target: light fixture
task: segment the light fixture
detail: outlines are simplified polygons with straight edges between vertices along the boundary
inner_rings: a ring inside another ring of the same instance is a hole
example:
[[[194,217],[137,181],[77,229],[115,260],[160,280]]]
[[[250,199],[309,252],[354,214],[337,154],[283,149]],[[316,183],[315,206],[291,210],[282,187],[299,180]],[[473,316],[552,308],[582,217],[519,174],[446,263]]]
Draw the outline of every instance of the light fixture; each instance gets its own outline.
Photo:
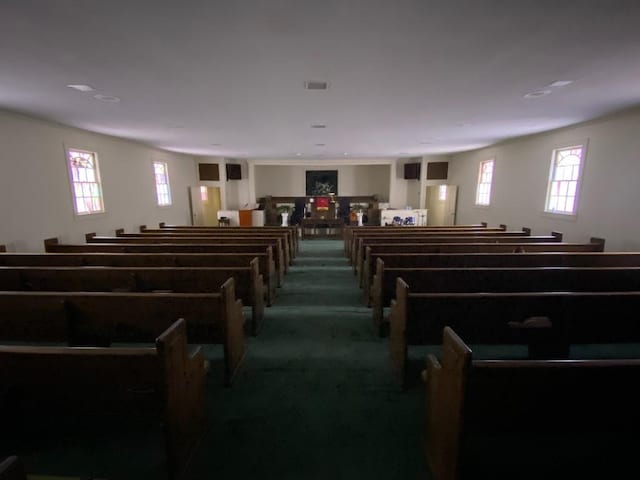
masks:
[[[296,156],[300,156],[303,154],[300,153],[296,153]]]
[[[326,128],[326,125],[322,124],[315,124],[310,126],[312,127],[310,128],[318,129],[322,129]]]
[[[548,87],[563,87],[569,85],[573,83],[573,81],[567,80],[558,80],[560,81],[556,81],[548,85]]]
[[[315,146],[319,147],[323,147],[326,145],[323,143],[318,143],[316,144],[315,145]]]
[[[67,87],[70,88],[74,89],[81,92],[87,92],[94,91],[94,89],[92,86],[85,84],[68,84]]]
[[[101,94],[97,94],[92,97],[99,101],[111,103],[116,103],[120,102],[120,98],[115,96],[105,95]]]
[[[537,98],[545,96],[551,93],[551,91],[549,90],[541,90],[537,91],[533,91],[528,93],[524,95],[524,98],[530,99],[533,98]]]
[[[218,143],[211,143],[208,145],[213,146],[219,146],[222,144]]]

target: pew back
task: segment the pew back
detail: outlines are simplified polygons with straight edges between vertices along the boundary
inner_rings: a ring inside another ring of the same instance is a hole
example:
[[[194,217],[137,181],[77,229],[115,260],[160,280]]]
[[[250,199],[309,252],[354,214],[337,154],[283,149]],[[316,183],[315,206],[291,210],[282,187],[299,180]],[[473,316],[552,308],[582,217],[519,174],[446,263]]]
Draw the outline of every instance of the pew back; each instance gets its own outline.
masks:
[[[640,309],[640,291],[608,292],[551,292],[413,293],[402,278],[398,278],[395,299],[391,302],[390,320],[390,347],[393,370],[403,385],[407,385],[406,371],[409,345],[426,344],[438,345],[444,327],[449,326],[471,343],[482,344],[514,344],[531,345],[533,329],[520,328],[527,319],[543,317],[550,319],[551,327],[545,331],[551,349],[559,355],[566,355],[570,343],[640,343],[640,323],[635,316],[626,314]]]
[[[255,257],[248,267],[241,267],[93,267],[0,267],[0,290],[33,291],[91,291],[150,292],[159,291],[181,293],[210,293],[219,292],[223,284],[231,277],[234,281],[236,297],[242,300],[243,304],[251,306],[252,314],[248,323],[252,334],[257,334],[264,316],[263,282],[258,270],[258,261]]]
[[[150,342],[180,318],[185,318],[189,342],[217,344],[222,344],[224,352],[223,373],[225,384],[230,385],[241,364],[245,354],[244,323],[241,301],[235,299],[234,282],[230,278],[220,289],[220,293],[123,293],[101,292],[0,292],[0,339],[13,341],[66,342],[73,346],[84,345],[108,346],[113,342]]]
[[[10,386],[6,400],[19,410],[30,416],[57,416],[62,412],[93,415],[132,415],[158,418],[164,430],[169,479],[177,478],[184,468],[190,453],[203,432],[204,418],[204,386],[206,374],[204,358],[200,348],[187,347],[185,320],[179,318],[156,338],[155,347],[101,348],[26,346],[0,346],[0,384]]]
[[[612,457],[624,461],[627,467],[633,457],[623,458],[633,450],[633,441],[624,449],[624,441],[634,438],[640,415],[637,406],[640,394],[634,386],[634,380],[640,373],[640,359],[594,360],[474,360],[471,349],[447,326],[443,335],[441,364],[433,354],[428,357],[424,375],[426,389],[425,453],[432,474],[436,480],[454,480],[473,477],[516,478],[531,474],[528,478],[538,478],[551,470],[559,476],[561,470],[583,479],[578,458],[596,458],[597,462],[584,462],[589,470],[598,464],[598,476],[621,468]],[[491,450],[478,443],[483,439],[497,438],[502,435],[506,440],[501,449]],[[573,445],[560,443],[569,438],[584,437],[584,441]],[[622,444],[624,452],[615,451],[607,446],[612,443]],[[553,455],[553,449],[562,448],[562,455]],[[525,443],[533,448],[517,448]],[[531,436],[535,443],[528,442],[526,436]],[[526,472],[530,468],[536,468],[535,472]]]

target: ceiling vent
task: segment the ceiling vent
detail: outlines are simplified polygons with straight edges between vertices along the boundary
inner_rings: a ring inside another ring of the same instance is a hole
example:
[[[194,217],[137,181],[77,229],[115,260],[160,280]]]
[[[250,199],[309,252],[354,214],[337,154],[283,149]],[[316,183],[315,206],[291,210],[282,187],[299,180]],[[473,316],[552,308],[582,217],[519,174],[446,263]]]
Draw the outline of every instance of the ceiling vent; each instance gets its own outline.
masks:
[[[305,89],[310,90],[328,90],[328,86],[329,86],[328,82],[322,81],[305,81]]]

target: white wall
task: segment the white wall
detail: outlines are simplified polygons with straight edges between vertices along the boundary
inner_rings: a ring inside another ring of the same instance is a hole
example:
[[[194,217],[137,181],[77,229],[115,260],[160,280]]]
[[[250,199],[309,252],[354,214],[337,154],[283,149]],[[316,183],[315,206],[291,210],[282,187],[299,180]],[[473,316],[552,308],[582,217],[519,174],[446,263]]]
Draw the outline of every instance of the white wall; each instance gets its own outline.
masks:
[[[450,183],[459,185],[457,223],[471,223],[486,221],[491,225],[506,224],[510,228],[531,227],[534,234],[549,234],[553,229],[563,232],[566,241],[584,242],[593,236],[606,238],[605,251],[621,250],[630,251],[640,250],[640,224],[639,220],[640,188],[640,108],[579,125],[503,143],[487,148],[453,156],[449,166]],[[588,141],[577,215],[571,218],[543,213],[552,149],[584,139]],[[495,157],[495,165],[491,203],[490,207],[475,207],[474,203],[479,161]]]
[[[338,170],[338,196],[362,196],[377,195],[380,201],[386,201],[389,197],[390,169],[388,164],[368,165],[333,165],[329,164],[307,165],[279,165],[254,163],[253,170],[255,185],[255,198],[258,199],[265,196],[305,196],[306,170]]]
[[[129,232],[137,231],[141,223],[156,227],[159,221],[184,224],[190,221],[187,187],[196,183],[193,157],[157,150],[138,143],[67,127],[13,113],[0,111],[0,225],[0,244],[6,244],[10,251],[42,251],[44,238],[57,237],[64,242],[84,242],[84,234],[90,232],[112,235],[117,227]],[[106,213],[84,217],[74,216],[71,191],[66,165],[65,146],[79,148],[97,152],[101,175]],[[152,163],[153,159],[167,162],[173,203],[171,207],[157,207]]]

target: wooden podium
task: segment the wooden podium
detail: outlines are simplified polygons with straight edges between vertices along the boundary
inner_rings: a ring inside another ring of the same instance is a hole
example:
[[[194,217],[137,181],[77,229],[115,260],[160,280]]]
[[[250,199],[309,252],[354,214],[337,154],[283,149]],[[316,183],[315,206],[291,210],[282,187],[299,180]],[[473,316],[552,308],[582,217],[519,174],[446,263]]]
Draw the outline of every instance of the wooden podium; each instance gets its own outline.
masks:
[[[239,210],[239,225],[242,226],[252,226],[253,222],[252,221],[252,210]]]

